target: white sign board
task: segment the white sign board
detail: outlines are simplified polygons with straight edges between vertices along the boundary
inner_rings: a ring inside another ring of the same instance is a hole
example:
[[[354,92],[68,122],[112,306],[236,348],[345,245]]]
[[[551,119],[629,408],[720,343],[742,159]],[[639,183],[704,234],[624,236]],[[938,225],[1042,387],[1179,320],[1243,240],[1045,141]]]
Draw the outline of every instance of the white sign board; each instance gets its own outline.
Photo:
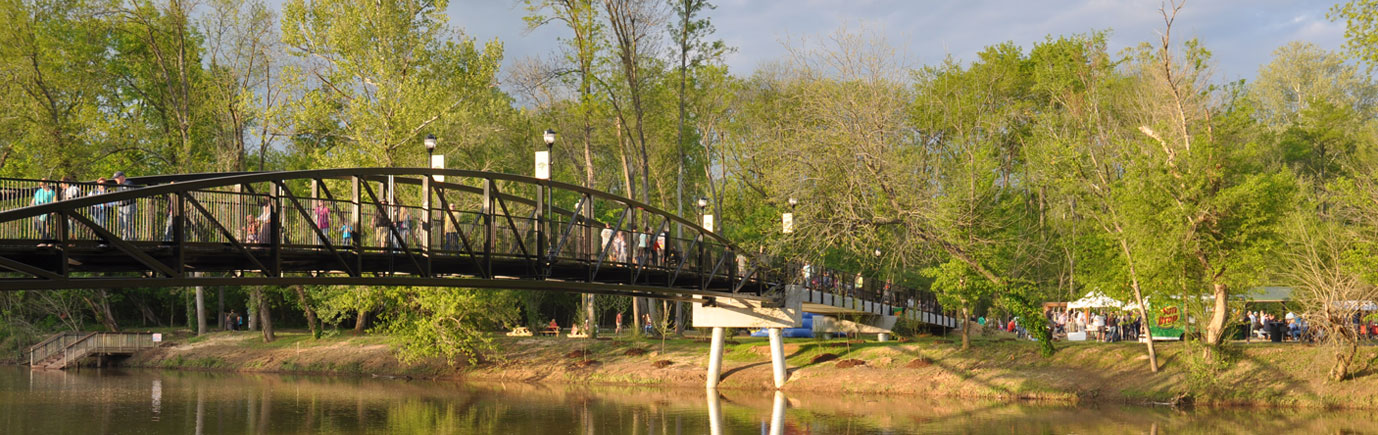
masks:
[[[535,154],[535,178],[546,180],[550,179],[550,172],[549,151],[537,151]]]
[[[714,216],[710,214],[705,214],[703,217],[703,222],[702,227],[709,231],[714,231]]]
[[[152,336],[152,341],[156,343],[158,343],[162,341],[162,334],[160,333],[153,333]]]
[[[431,158],[430,167],[433,169],[445,169],[445,160],[444,155],[432,155]],[[434,175],[432,179],[436,182],[445,182],[445,175]]]
[[[794,227],[793,218],[793,213],[787,212],[782,215],[783,233],[790,234],[788,233],[793,233],[793,225]]]

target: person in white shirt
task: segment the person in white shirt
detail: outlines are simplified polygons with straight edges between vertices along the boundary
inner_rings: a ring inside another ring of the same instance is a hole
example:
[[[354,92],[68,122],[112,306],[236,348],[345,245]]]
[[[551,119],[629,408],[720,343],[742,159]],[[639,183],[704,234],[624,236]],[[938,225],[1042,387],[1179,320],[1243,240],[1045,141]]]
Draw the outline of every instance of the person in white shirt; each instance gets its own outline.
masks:
[[[601,240],[600,251],[604,251],[609,253],[610,255],[613,254],[612,249],[609,245],[612,240],[613,234],[610,224],[605,223],[605,228],[601,230],[600,234]]]

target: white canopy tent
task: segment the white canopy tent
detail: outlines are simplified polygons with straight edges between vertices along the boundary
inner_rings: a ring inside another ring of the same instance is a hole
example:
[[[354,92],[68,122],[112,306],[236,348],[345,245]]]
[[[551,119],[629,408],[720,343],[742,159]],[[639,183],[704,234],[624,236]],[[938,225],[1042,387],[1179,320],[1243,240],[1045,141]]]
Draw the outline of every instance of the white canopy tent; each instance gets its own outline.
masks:
[[[1080,299],[1068,303],[1068,309],[1082,309],[1107,308],[1124,309],[1128,307],[1133,307],[1133,304],[1126,304],[1109,297],[1098,291],[1092,290]]]

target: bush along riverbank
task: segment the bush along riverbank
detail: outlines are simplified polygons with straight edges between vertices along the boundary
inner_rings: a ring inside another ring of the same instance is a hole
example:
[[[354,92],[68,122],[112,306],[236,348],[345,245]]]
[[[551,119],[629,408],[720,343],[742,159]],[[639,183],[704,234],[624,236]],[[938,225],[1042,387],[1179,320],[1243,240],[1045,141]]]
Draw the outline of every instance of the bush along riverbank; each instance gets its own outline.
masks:
[[[1060,343],[1058,352],[1050,358],[1040,357],[1037,345],[1008,338],[978,337],[969,350],[961,351],[959,339],[921,336],[906,342],[888,342],[799,339],[785,341],[790,375],[785,391],[833,393],[874,393],[1099,403],[1178,404],[1192,401],[1195,405],[1378,408],[1378,346],[1362,346],[1358,358],[1360,369],[1352,379],[1334,383],[1325,379],[1328,356],[1324,348],[1300,344],[1232,344],[1211,367],[1203,367],[1196,356],[1201,349],[1182,343],[1168,343],[1158,346],[1163,368],[1158,374],[1150,373],[1140,344]],[[708,347],[706,340],[691,338],[661,340],[621,338],[596,340],[536,337],[495,337],[499,352],[474,365],[428,360],[407,364],[394,357],[392,341],[386,336],[312,338],[306,333],[284,333],[274,343],[262,343],[257,333],[220,332],[203,337],[172,337],[165,345],[125,360],[125,366],[177,369],[277,372],[384,377],[406,379],[453,379],[580,384],[665,386],[703,388]],[[735,337],[727,343],[721,389],[773,390],[768,344],[761,338]]]

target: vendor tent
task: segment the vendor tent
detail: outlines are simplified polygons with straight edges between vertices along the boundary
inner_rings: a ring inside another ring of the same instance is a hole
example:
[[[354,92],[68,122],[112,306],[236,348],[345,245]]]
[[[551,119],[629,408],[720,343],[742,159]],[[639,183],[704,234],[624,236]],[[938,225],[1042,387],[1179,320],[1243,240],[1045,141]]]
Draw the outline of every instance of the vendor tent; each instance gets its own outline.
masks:
[[[1091,291],[1079,300],[1073,301],[1068,303],[1067,308],[1072,309],[1101,308],[1109,308],[1122,309],[1127,306],[1132,306],[1132,304],[1125,304],[1107,296],[1098,291]]]

